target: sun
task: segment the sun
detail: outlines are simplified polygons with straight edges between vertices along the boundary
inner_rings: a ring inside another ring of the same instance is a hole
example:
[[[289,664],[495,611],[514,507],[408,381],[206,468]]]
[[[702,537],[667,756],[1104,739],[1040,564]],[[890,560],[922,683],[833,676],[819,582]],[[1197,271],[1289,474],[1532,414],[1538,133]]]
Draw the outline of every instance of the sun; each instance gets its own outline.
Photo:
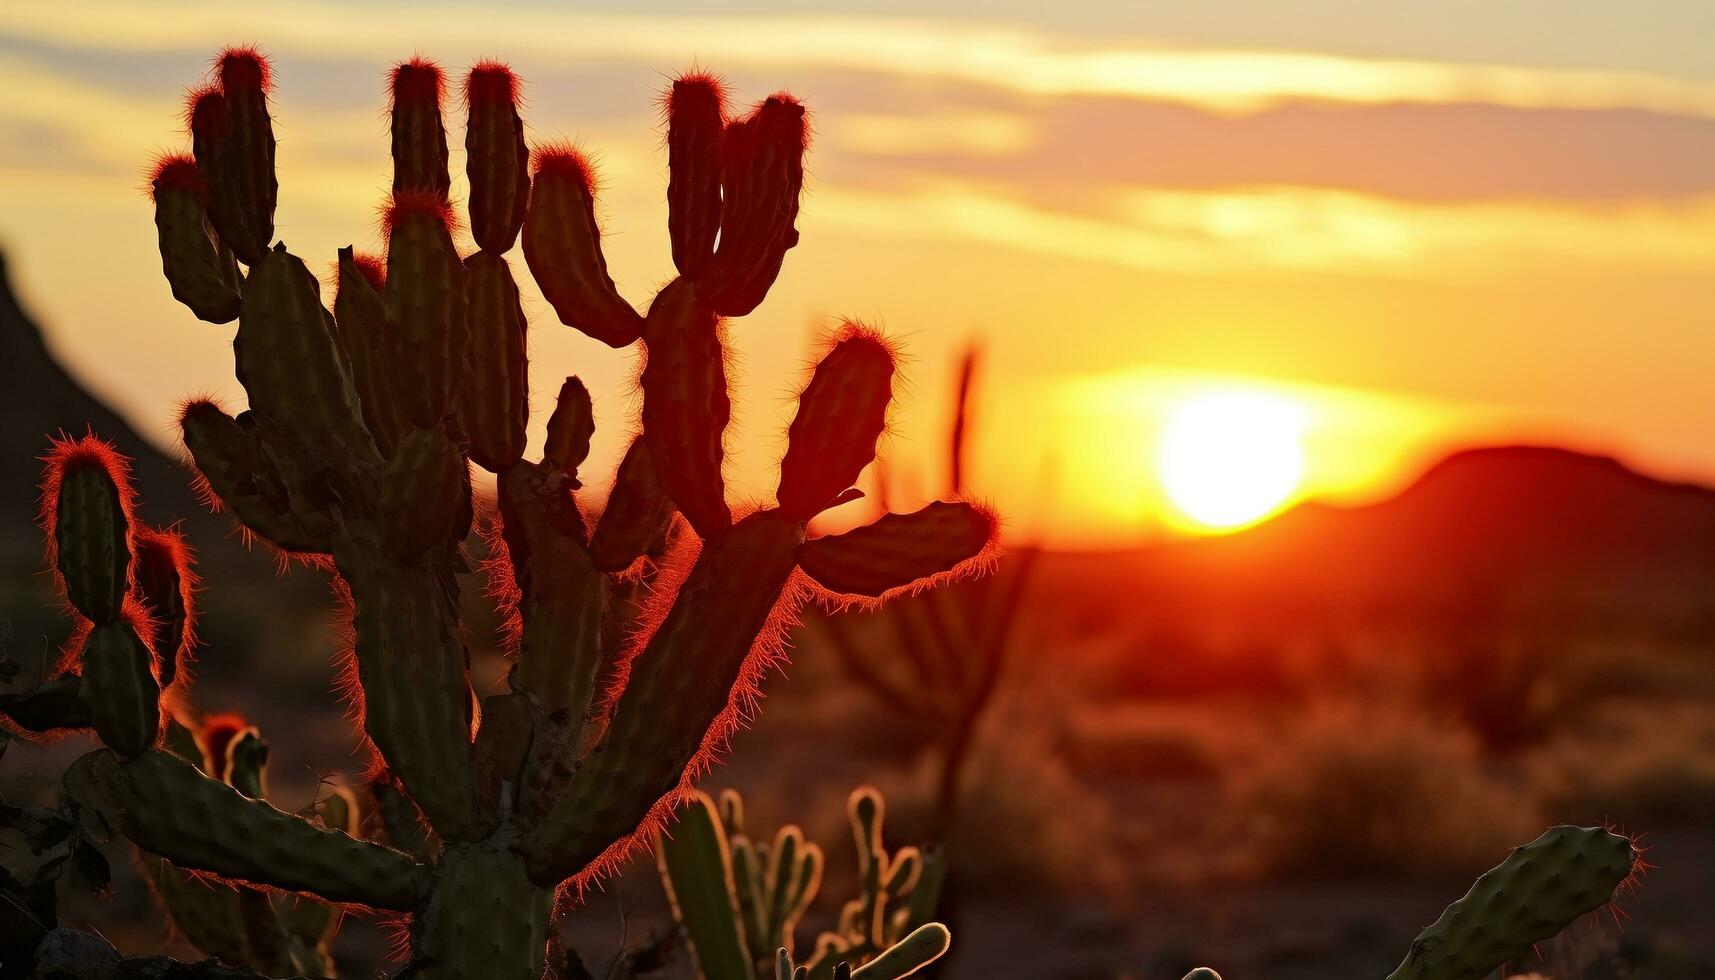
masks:
[[[1302,483],[1305,475],[1304,432],[1307,420],[1306,408],[1291,399],[1260,390],[1233,388],[1194,393],[1172,405],[1166,418],[1158,448],[1157,471],[1170,503],[1198,530],[1233,530],[1267,517],[1291,499]]]

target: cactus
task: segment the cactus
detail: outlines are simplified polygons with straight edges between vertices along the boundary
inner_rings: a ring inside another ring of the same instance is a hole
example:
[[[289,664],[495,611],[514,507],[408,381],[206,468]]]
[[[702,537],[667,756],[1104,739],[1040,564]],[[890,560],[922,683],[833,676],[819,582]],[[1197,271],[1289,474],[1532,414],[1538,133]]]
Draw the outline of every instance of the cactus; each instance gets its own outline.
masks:
[[[664,887],[704,980],[767,980],[786,963],[782,977],[794,976],[795,929],[820,887],[823,855],[795,824],[779,828],[770,843],[747,835],[742,797],[728,788],[717,803],[703,792],[694,793],[675,814],[673,824],[657,834],[656,851]],[[944,926],[931,921],[944,865],[909,846],[890,853],[883,844],[884,803],[878,791],[866,786],[852,792],[847,804],[859,858],[860,895],[843,906],[837,931],[823,933],[802,968],[806,978],[833,978],[844,968],[850,975],[889,978],[906,976],[944,954],[951,941]]]
[[[961,786],[976,736],[1005,670],[1017,618],[1040,551],[1032,546],[1016,549],[1009,566],[997,574],[924,594],[904,597],[869,616],[822,616],[816,624],[849,677],[872,694],[877,704],[928,731],[937,762],[935,798],[929,834],[949,846],[955,838]],[[867,548],[867,538],[894,518],[883,516],[870,529],[852,532],[838,549],[808,546],[804,568],[820,582],[843,593],[877,597],[910,572],[912,557],[883,542]],[[979,348],[969,346],[958,364],[947,447],[947,495],[958,499],[968,493],[965,476],[972,394],[980,361]],[[947,510],[945,504],[931,504],[920,513],[917,531],[929,551],[937,541],[957,541],[977,533],[962,512]],[[886,475],[876,472],[878,510],[886,512],[888,491]],[[860,628],[866,618],[882,628],[885,641],[867,641]]]
[[[527,167],[517,79],[494,62],[473,67],[466,84],[470,224],[479,250],[461,258],[454,241],[440,68],[418,57],[391,73],[393,177],[385,266],[342,250],[333,313],[305,262],[272,237],[276,184],[268,63],[254,48],[219,56],[212,81],[189,95],[192,156],[164,159],[153,182],[164,273],[174,294],[201,318],[224,323],[236,304],[235,365],[250,407],[234,416],[206,399],[186,403],[180,429],[208,502],[231,512],[248,534],[329,572],[350,616],[352,702],[376,758],[375,797],[391,845],[354,838],[351,822],[282,812],[262,799],[261,768],[183,757],[184,736],[164,734],[165,645],[187,643],[189,592],[159,573],[131,513],[122,463],[96,438],[56,443],[44,496],[52,559],[68,602],[87,623],[77,657],[30,702],[4,705],[44,727],[91,726],[106,744],[66,772],[65,791],[175,870],[229,881],[256,926],[266,888],[306,894],[331,903],[410,913],[410,978],[527,978],[543,973],[554,893],[578,890],[648,838],[758,698],[758,678],[818,578],[799,567],[840,568],[840,553],[901,552],[884,574],[897,589],[971,569],[995,532],[991,516],[963,503],[807,543],[807,522],[846,500],[875,451],[893,389],[894,351],[873,329],[845,323],[799,397],[775,505],[735,516],[724,497],[722,440],[729,413],[721,317],[746,314],[762,300],[793,244],[807,128],[803,107],[783,94],[729,119],[723,90],[709,76],[685,75],[667,98],[674,257],[680,273],[640,315],[606,274],[588,161],[567,147],[540,147]],[[562,322],[612,346],[645,349],[643,428],[598,519],[575,498],[593,423],[589,396],[573,378],[561,390],[540,462],[525,459],[527,327],[506,253],[515,242]],[[489,587],[513,613],[516,648],[507,691],[475,703],[458,600],[474,518],[470,460],[497,475]],[[326,921],[312,906],[275,898],[273,927],[247,934],[245,955],[269,970],[311,961],[269,943],[299,918]],[[824,572],[831,589],[852,577]]]
[[[339,928],[340,909],[308,894],[275,893],[254,886],[197,876],[152,853],[140,855],[145,877],[179,933],[204,952],[230,964],[246,964],[268,974],[298,973],[331,978],[335,971],[328,947]],[[216,716],[205,719],[196,733],[170,719],[166,748],[253,799],[264,799],[267,748],[257,729],[234,716]],[[329,782],[327,796],[316,801],[303,815],[324,827],[355,836],[361,818],[356,799],[342,784]]]
[[[1605,828],[1562,825],[1550,828],[1533,842],[1514,849],[1503,862],[1480,876],[1464,896],[1447,907],[1440,917],[1414,939],[1405,958],[1386,980],[1480,980],[1503,966],[1530,953],[1535,944],[1552,938],[1584,915],[1609,904],[1648,867],[1635,840]],[[1220,980],[1220,974],[1204,966],[1186,975],[1183,980]]]

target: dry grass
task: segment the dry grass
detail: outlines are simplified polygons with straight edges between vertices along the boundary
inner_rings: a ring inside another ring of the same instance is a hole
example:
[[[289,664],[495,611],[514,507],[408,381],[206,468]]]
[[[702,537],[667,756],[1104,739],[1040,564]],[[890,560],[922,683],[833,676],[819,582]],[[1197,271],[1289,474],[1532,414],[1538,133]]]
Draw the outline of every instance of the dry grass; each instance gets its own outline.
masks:
[[[1259,871],[1282,875],[1326,877],[1363,877],[1402,874],[1431,876],[1460,875],[1484,868],[1541,827],[1533,807],[1486,769],[1477,738],[1467,730],[1399,706],[1345,702],[1317,704],[1260,744],[1233,768],[1229,796],[1234,816],[1246,827]]]

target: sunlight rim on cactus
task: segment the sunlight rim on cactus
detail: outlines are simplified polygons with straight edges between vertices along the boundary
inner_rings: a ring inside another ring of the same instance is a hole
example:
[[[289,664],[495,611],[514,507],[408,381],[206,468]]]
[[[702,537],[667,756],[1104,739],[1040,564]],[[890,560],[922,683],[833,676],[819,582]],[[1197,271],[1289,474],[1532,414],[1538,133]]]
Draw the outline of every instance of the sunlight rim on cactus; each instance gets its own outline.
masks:
[[[49,469],[53,555],[70,601],[90,623],[79,660],[58,676],[51,727],[93,726],[106,744],[68,769],[65,790],[160,860],[160,888],[185,875],[217,875],[240,906],[274,888],[409,915],[410,976],[533,978],[543,973],[554,894],[579,889],[647,839],[748,714],[799,605],[820,588],[800,570],[809,519],[850,499],[884,425],[894,372],[893,349],[868,327],[842,327],[804,391],[781,473],[781,507],[735,513],[725,499],[722,445],[728,412],[723,319],[760,304],[793,244],[807,137],[805,109],[787,95],[770,96],[743,118],[729,118],[700,75],[684,78],[667,101],[675,278],[640,315],[607,276],[589,161],[566,148],[539,148],[528,167],[516,77],[494,61],[477,64],[466,82],[468,207],[480,250],[461,258],[454,244],[441,69],[417,56],[390,74],[393,169],[385,272],[344,249],[332,312],[309,265],[274,239],[273,69],[255,48],[231,48],[189,98],[191,157],[165,157],[152,180],[164,276],[176,297],[209,322],[236,320],[235,367],[250,406],[235,415],[204,399],[186,404],[181,431],[205,497],[256,538],[328,572],[350,622],[346,690],[376,764],[371,780],[390,843],[353,839],[350,824],[282,812],[265,802],[257,734],[237,735],[246,755],[213,759],[161,707],[161,688],[175,679],[195,612],[189,572],[135,574],[138,538],[118,457],[92,436]],[[647,350],[642,433],[598,518],[573,495],[589,443],[590,399],[574,378],[562,388],[541,463],[526,459],[527,325],[506,253],[517,243],[561,321],[612,346]],[[475,704],[458,599],[474,522],[471,461],[497,474],[488,589],[514,617],[509,689]],[[873,526],[861,539],[867,549],[899,549],[902,588],[977,571],[992,551],[993,520],[967,503],[946,504],[987,534],[926,536],[909,520]],[[261,970],[321,967],[311,942],[290,957],[270,924],[236,952]],[[173,650],[157,652],[155,614]],[[838,555],[838,537],[815,547]]]

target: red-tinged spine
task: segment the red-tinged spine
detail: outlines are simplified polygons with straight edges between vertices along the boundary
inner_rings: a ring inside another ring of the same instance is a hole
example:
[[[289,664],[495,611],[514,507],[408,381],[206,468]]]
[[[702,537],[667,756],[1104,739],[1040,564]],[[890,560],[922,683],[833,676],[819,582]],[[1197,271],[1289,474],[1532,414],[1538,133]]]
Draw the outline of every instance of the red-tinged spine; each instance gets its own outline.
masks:
[[[166,689],[182,678],[188,669],[195,641],[197,579],[189,546],[177,531],[138,525],[133,536],[133,561],[134,595],[143,602],[157,626],[155,647],[159,657],[159,681],[161,688]]]
[[[885,429],[895,367],[894,352],[876,331],[849,322],[841,331],[829,353],[822,359],[799,399],[799,408],[789,431],[788,450],[782,462],[777,498],[783,511],[797,519],[806,521],[827,507],[856,482],[863,468],[874,459],[877,441]]]
[[[454,246],[450,229],[451,217],[445,202],[430,191],[396,192],[387,214],[389,241],[385,301],[395,376],[394,389],[406,418],[418,428],[436,427],[447,412],[462,363],[466,340],[466,318],[463,265]]]
[[[640,380],[644,394],[643,428],[669,496],[703,538],[713,537],[730,527],[731,515],[723,494],[724,433],[731,414],[719,317],[703,303],[689,280],[677,279],[656,296],[645,324],[646,363]]]
[[[601,246],[601,235],[595,214],[593,178],[586,159],[574,149],[550,146],[536,152],[534,177],[523,232],[524,251],[531,273],[563,323],[615,348],[632,344],[642,335],[643,317],[620,295],[609,274]]]
[[[457,386],[454,403],[469,441],[471,459],[491,472],[498,473],[522,458],[526,445],[526,428],[528,421],[528,360],[526,346],[527,322],[508,261],[499,254],[481,250],[465,260],[467,347],[466,371]]]
[[[80,614],[98,626],[119,620],[130,586],[133,491],[130,486],[128,463],[111,445],[89,434],[81,438],[55,440],[45,461],[42,491],[43,523],[47,536],[49,562],[56,570],[68,600]]]
[[[257,264],[266,252],[271,231],[252,227],[250,215],[244,204],[236,171],[238,167],[237,141],[232,134],[225,96],[217,86],[208,86],[192,91],[187,98],[186,116],[192,139],[193,151],[198,170],[208,187],[208,217],[220,240],[248,267]]]
[[[267,100],[270,78],[270,67],[265,57],[254,48],[229,48],[219,56],[217,69],[227,120],[223,177],[233,182],[233,198],[243,214],[246,228],[258,245],[265,249],[272,240],[274,215],[278,192],[275,164],[276,145]]]
[[[595,426],[592,402],[587,389],[576,376],[565,378],[556,401],[556,406],[548,422],[546,441],[543,448],[544,461],[553,466],[572,480],[574,487],[579,487],[578,470],[588,455]]]
[[[158,159],[149,178],[163,272],[174,296],[199,318],[212,323],[226,323],[238,317],[241,299],[226,265],[230,258],[224,256],[207,217],[208,187],[191,156],[169,154]]]
[[[991,549],[997,526],[992,514],[969,503],[942,501],[906,515],[888,514],[871,524],[845,533],[807,541],[799,552],[799,563],[813,581],[834,593],[879,598],[892,591],[927,585],[935,578],[952,572]]]
[[[661,476],[645,437],[640,437],[631,444],[621,462],[606,506],[591,536],[590,551],[596,567],[607,572],[619,572],[629,567],[637,558],[660,548],[673,521],[673,503],[661,481]]]
[[[358,254],[350,246],[340,249],[334,314],[341,347],[349,359],[364,423],[383,457],[390,457],[409,427],[393,385],[397,371],[388,340],[388,327],[383,292],[386,275],[381,261],[372,256]]]
[[[393,189],[396,194],[403,192],[428,192],[445,202],[449,194],[448,152],[442,116],[444,82],[440,67],[425,59],[414,58],[395,66],[390,77],[392,154],[394,169]]]
[[[470,191],[468,205],[472,233],[480,249],[499,255],[508,251],[515,242],[524,221],[530,186],[529,155],[518,110],[518,79],[505,64],[485,60],[472,68],[466,78],[465,93],[468,115],[465,143]]]
[[[769,97],[748,116],[728,125],[723,145],[724,195],[720,240],[713,259],[698,279],[699,294],[723,316],[745,316],[761,303],[780,271],[786,251],[798,244],[798,233],[795,226],[803,180],[803,157],[807,147],[808,131],[804,108],[792,97],[782,94]]]
[[[675,80],[666,98],[669,154],[668,219],[673,261],[680,274],[691,278],[699,274],[713,255],[722,213],[723,140],[726,123],[726,94],[720,81],[707,73],[688,73]]]

